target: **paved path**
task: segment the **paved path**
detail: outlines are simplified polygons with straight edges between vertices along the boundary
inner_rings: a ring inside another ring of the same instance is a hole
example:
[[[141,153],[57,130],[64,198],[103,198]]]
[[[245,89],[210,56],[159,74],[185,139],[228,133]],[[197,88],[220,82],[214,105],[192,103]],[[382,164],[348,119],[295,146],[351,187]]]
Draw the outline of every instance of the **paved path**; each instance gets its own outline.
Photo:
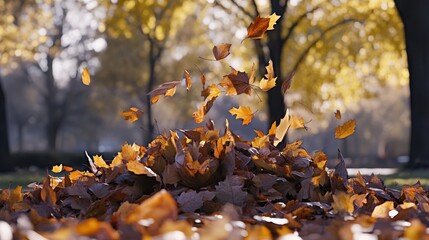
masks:
[[[370,175],[373,173],[376,175],[390,175],[395,173],[399,171],[399,169],[397,168],[347,168],[347,170],[350,176],[356,176],[359,170],[362,175]]]

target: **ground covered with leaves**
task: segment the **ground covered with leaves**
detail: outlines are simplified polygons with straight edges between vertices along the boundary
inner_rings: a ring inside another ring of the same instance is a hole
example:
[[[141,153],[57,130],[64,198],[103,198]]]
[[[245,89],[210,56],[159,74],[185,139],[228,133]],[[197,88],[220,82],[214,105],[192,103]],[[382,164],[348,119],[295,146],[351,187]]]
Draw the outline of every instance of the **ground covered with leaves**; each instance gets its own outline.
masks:
[[[429,202],[428,193],[419,183],[403,186],[402,190],[388,189],[376,175],[349,178],[342,154],[338,151],[338,163],[334,169],[327,169],[328,158],[322,151],[311,154],[301,146],[302,142],[297,141],[281,146],[289,129],[306,128],[304,119],[287,112],[279,124],[273,123],[268,133],[256,130],[257,136],[251,140],[242,139],[231,130],[227,121],[222,129],[217,129],[212,121],[208,120],[206,124],[191,130],[177,130],[157,136],[147,147],[126,143],[112,160],[105,160],[100,156],[88,157],[89,166],[86,172],[62,165],[54,166],[41,184],[33,183],[28,191],[22,191],[22,187],[0,190],[0,239],[220,239],[414,239],[429,239],[426,228],[429,224]],[[233,69],[219,81],[206,87],[206,79],[201,70],[202,96],[204,101],[199,109],[194,112],[193,117],[197,123],[202,123],[215,100],[223,95],[251,95],[251,91],[268,91],[276,86],[276,79],[271,60],[267,67],[267,74],[255,85],[255,68],[249,74]],[[258,17],[249,27],[246,38],[261,39],[267,30],[272,30],[279,17],[274,14],[265,18]],[[173,96],[180,81],[164,83],[149,93],[152,103],[156,103],[161,96]],[[249,107],[239,106],[228,111],[245,125],[252,121],[254,113]],[[355,131],[355,122],[352,118],[336,128],[335,137],[339,139],[346,138]],[[224,43],[214,47],[213,54],[216,61],[226,58],[230,53],[231,44]],[[121,114],[125,120],[136,121],[143,113],[140,109],[133,107]],[[284,94],[290,86],[293,72],[281,85]],[[84,85],[91,85],[88,70],[84,69],[82,77]],[[192,87],[191,75],[184,70],[187,91]],[[334,117],[341,121],[341,113],[337,111]]]
[[[403,237],[410,239],[425,239],[428,221],[429,203],[427,192],[417,183],[411,186],[404,186],[401,191],[386,188],[382,180],[374,175],[349,178],[343,159],[339,152],[339,164],[332,170],[325,168],[328,160],[323,152],[317,152],[312,156],[296,142],[289,144],[281,151],[273,146],[274,135],[257,136],[252,142],[242,140],[227,127],[222,135],[210,122],[204,127],[181,131],[182,138],[175,132],[158,136],[148,147],[125,144],[113,161],[106,161],[100,156],[88,157],[91,168],[87,171],[74,170],[66,166],[55,166],[52,172],[63,172],[63,177],[47,176],[42,184],[33,184],[30,191],[22,192],[20,188],[0,190],[0,210],[0,237],[5,240],[9,234],[18,238],[39,239],[77,239],[82,237],[102,239],[300,239],[396,239]]]

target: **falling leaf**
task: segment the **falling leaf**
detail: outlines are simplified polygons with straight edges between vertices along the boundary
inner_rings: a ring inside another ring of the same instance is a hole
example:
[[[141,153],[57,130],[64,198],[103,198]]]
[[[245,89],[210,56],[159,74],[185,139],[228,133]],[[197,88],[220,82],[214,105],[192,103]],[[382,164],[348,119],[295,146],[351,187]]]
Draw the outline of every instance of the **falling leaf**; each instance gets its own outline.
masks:
[[[204,121],[205,117],[213,105],[213,104],[216,99],[217,98],[214,98],[209,101],[204,102],[202,106],[196,111],[194,112],[192,117],[195,119],[196,123],[200,123]]]
[[[167,82],[162,84],[155,89],[148,93],[151,99],[151,101],[153,104],[157,102],[159,99],[160,95],[168,96],[172,96],[174,95],[176,90],[176,86],[181,82],[178,81],[174,81],[170,82]]]
[[[143,113],[141,110],[135,107],[131,107],[130,109],[122,112],[121,115],[124,119],[125,120],[132,122],[134,122],[138,120]]]
[[[60,173],[63,169],[63,168],[62,164],[58,165],[55,165],[53,166],[51,171],[55,173]]]
[[[290,123],[291,123],[290,127],[294,129],[305,128],[304,121],[305,120],[301,117],[295,116],[297,115],[292,114],[290,117]]]
[[[253,63],[252,66],[251,72],[249,78],[249,84],[253,84],[255,80],[256,72],[255,63]]]
[[[355,132],[355,128],[356,124],[354,119],[352,119],[346,122],[342,125],[337,126],[335,130],[335,138],[340,139],[346,138]]]
[[[280,20],[280,16],[278,15],[275,14],[277,13],[273,13],[273,14],[267,17],[270,19],[268,28],[266,29],[269,30],[274,30],[274,26],[276,23],[279,18]]]
[[[82,83],[85,85],[89,86],[91,81],[89,72],[87,68],[88,67],[84,67],[83,71],[82,72]]]
[[[223,59],[230,55],[230,50],[231,44],[227,43],[223,43],[219,45],[213,47],[213,54],[216,60],[218,61]]]
[[[265,78],[261,79],[260,83],[259,84],[259,88],[264,91],[267,91],[271,89],[276,86],[276,77],[274,77],[274,74],[273,63],[271,59],[266,67],[267,71],[267,74],[265,74]]]
[[[184,70],[184,76],[186,81],[187,91],[189,91],[192,85],[192,82],[191,77],[188,71],[186,70]]]
[[[341,114],[340,109],[339,111],[338,108],[334,114],[335,118],[339,120],[341,119]]]
[[[276,128],[274,143],[274,146],[276,146],[282,141],[291,125],[290,119],[289,110],[287,110],[285,116],[281,119],[279,124]]]
[[[293,77],[294,77],[295,72],[290,72],[286,79],[287,80],[284,80],[282,84],[281,89],[283,93],[284,95],[285,93],[291,86]]]
[[[254,115],[250,108],[249,107],[239,106],[239,108],[238,109],[234,107],[228,111],[233,115],[236,115],[236,119],[241,119],[243,120],[242,125],[246,125],[250,123],[251,122]]]
[[[263,38],[264,35],[270,25],[270,18],[262,18],[259,16],[257,16],[254,21],[255,22],[251,23],[247,29],[247,33],[246,40],[247,38],[254,39],[259,39]]]
[[[221,93],[220,89],[218,88],[216,84],[213,84],[202,90],[201,95],[203,98],[204,96],[204,100],[209,101],[219,96]]]
[[[234,69],[232,69],[232,73],[231,73],[227,75],[223,76],[223,78],[219,83],[220,86],[224,88],[227,92],[226,91],[226,95],[239,95],[244,93],[248,95],[250,95],[251,90],[251,86],[249,82],[249,77],[245,72],[241,72]]]

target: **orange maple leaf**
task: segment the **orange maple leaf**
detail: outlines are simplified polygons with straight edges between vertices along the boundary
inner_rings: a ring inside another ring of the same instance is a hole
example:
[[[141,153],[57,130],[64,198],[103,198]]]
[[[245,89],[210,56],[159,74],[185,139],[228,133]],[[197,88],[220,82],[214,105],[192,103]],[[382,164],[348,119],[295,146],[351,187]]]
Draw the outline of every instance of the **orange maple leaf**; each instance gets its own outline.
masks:
[[[233,108],[228,111],[233,115],[236,115],[236,119],[241,119],[243,120],[242,125],[246,125],[250,123],[251,122],[254,115],[250,108],[249,107],[239,106],[239,108]]]

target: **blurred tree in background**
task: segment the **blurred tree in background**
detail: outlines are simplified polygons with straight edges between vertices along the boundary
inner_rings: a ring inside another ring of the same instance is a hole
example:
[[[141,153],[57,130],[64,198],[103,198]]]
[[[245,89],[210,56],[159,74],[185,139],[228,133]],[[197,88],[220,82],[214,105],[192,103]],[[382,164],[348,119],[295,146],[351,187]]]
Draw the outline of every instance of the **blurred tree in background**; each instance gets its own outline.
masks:
[[[23,88],[18,91],[27,96],[18,102],[17,96],[8,95],[9,116],[16,131],[13,136],[20,150],[33,138],[22,137],[27,130],[46,129],[42,140],[49,149],[85,149],[85,144],[92,144],[96,148],[106,141],[105,136],[112,136],[124,142],[130,132],[146,143],[151,140],[155,131],[154,122],[162,122],[161,127],[169,120],[171,128],[191,125],[186,122],[200,103],[199,90],[192,90],[187,94],[180,88],[175,99],[161,99],[163,105],[152,109],[147,93],[157,85],[167,81],[181,81],[184,69],[191,73],[194,82],[199,82],[200,73],[195,64],[205,73],[208,81],[218,82],[229,69],[229,65],[242,71],[249,71],[253,62],[257,63],[257,74],[262,77],[269,59],[273,59],[275,73],[278,78],[277,87],[262,98],[264,102],[255,104],[253,108],[262,110],[254,123],[270,123],[283,117],[286,106],[302,113],[309,120],[318,115],[328,116],[335,108],[360,119],[370,119],[375,124],[358,124],[358,128],[371,128],[371,131],[362,130],[365,134],[355,134],[361,143],[352,139],[340,142],[342,148],[352,144],[355,149],[378,151],[368,143],[382,142],[392,136],[387,129],[374,127],[384,119],[360,116],[373,106],[364,106],[362,99],[382,96],[408,84],[408,75],[402,25],[393,0],[367,0],[363,1],[311,0],[265,1],[224,0],[136,1],[129,0],[35,1],[28,0],[14,1],[0,0],[5,17],[0,20],[1,53],[3,76],[7,76],[7,89]],[[273,31],[269,31],[264,39],[240,41],[245,37],[247,28],[257,15],[264,17],[273,13],[282,16]],[[138,125],[127,125],[120,121],[119,111],[136,105],[144,111],[143,129]],[[211,56],[211,47],[224,42],[233,43],[231,56],[220,62],[203,61],[200,57]],[[330,120],[317,119],[310,134],[322,133],[329,137]],[[80,73],[83,66],[87,66],[94,77],[89,90],[80,83]],[[284,97],[280,89],[281,84],[292,72],[296,72],[291,88]],[[233,103],[218,102],[210,114],[214,116],[224,114],[220,109]],[[393,98],[376,98],[390,101],[385,105],[398,106]],[[191,104],[178,104],[177,98],[184,99]],[[400,90],[402,103],[408,94]],[[397,122],[395,126],[407,126],[407,122]],[[17,109],[30,109],[21,115]],[[7,126],[2,117],[0,126]],[[81,144],[81,148],[71,147]]]

